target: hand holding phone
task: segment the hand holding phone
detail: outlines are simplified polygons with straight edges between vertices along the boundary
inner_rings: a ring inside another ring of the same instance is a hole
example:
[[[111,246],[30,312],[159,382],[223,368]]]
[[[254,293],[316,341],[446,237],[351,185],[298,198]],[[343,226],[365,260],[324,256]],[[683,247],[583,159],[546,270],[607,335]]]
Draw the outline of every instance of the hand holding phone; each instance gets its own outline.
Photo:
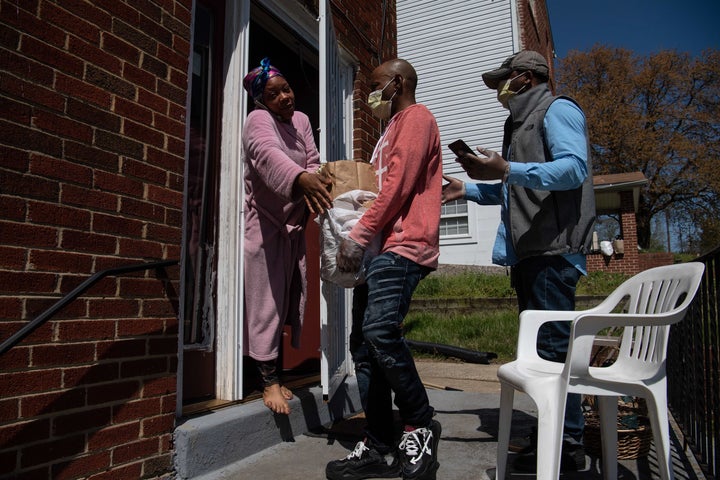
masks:
[[[463,140],[459,139],[449,144],[448,146],[453,152],[457,157],[461,157],[467,154],[473,154],[473,151]]]

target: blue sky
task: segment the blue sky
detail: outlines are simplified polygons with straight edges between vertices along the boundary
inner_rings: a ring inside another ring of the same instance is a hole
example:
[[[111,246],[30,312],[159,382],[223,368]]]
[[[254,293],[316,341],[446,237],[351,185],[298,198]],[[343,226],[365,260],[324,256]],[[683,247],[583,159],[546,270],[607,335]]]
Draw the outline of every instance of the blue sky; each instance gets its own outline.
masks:
[[[698,56],[706,48],[720,49],[720,0],[547,0],[556,54],[558,58],[564,58],[570,50],[588,51],[596,44],[626,48],[640,55],[649,55],[659,50],[672,49]]]

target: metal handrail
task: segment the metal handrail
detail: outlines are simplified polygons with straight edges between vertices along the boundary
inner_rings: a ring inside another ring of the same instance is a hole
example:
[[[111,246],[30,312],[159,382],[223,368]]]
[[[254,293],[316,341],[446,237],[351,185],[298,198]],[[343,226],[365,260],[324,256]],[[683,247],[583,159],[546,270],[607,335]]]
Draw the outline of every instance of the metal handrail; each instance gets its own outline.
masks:
[[[167,260],[155,262],[114,267],[95,273],[59,300],[44,312],[33,320],[24,326],[0,345],[0,356],[9,350],[43,324],[60,310],[100,280],[107,276],[129,273],[137,271],[164,268],[178,264],[180,260]]]

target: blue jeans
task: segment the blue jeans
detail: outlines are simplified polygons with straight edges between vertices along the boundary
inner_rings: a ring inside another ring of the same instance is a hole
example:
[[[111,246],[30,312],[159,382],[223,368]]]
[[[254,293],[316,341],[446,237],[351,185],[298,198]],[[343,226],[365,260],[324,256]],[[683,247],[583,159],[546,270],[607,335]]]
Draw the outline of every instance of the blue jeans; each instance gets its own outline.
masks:
[[[581,273],[562,256],[536,256],[522,260],[512,268],[511,279],[517,294],[520,313],[526,309],[543,310],[571,311],[575,310],[575,292]],[[570,321],[547,322],[538,331],[537,347],[538,355],[544,359],[563,363],[566,358],[571,327]],[[572,443],[581,442],[585,423],[581,405],[581,396],[577,394],[568,394],[564,423],[564,438]]]
[[[394,402],[405,425],[424,427],[430,424],[434,411],[429,404],[428,396],[419,376],[410,350],[405,341],[402,330],[402,322],[408,311],[412,294],[418,284],[431,270],[392,252],[386,252],[372,259],[366,271],[366,283],[355,288],[352,307],[353,324],[350,336],[350,349],[354,363],[361,402],[368,423],[366,433],[378,450],[384,453],[394,447],[395,441],[392,394],[396,394]]]

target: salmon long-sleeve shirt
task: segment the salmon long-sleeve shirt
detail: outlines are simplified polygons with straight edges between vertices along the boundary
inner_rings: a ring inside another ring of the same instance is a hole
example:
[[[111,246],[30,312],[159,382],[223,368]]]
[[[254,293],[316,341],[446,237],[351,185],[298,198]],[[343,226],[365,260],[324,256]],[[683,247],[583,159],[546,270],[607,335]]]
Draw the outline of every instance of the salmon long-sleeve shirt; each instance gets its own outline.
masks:
[[[375,235],[381,235],[381,253],[393,252],[421,265],[436,269],[438,265],[439,251],[439,228],[441,204],[442,174],[442,155],[439,129],[432,113],[423,104],[414,104],[397,113],[391,120],[376,147],[371,161],[375,167],[379,191],[378,197],[353,228],[348,237],[367,248]]]

